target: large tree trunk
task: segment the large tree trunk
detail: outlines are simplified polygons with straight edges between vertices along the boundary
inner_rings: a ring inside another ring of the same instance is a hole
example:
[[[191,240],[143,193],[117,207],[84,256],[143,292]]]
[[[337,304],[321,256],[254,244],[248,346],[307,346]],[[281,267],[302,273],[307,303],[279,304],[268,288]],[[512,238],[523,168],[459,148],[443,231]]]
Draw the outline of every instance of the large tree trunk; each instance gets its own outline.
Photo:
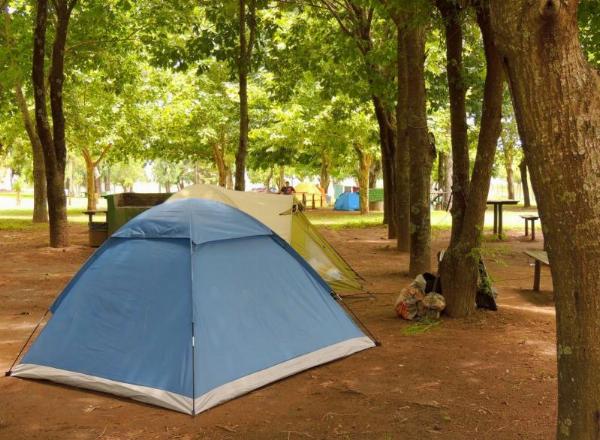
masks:
[[[443,257],[440,269],[444,295],[446,299],[446,313],[453,317],[465,317],[475,312],[475,303],[480,255],[481,237],[495,153],[501,130],[501,116],[503,97],[503,73],[502,60],[493,42],[488,8],[480,8],[477,13],[478,23],[482,33],[487,69],[484,89],[483,106],[477,153],[471,182],[467,194],[462,218],[458,219],[461,229]],[[453,230],[455,219],[453,216]]]
[[[430,178],[435,152],[430,140],[427,125],[426,102],[426,93],[424,72],[425,52],[425,30],[423,26],[415,26],[406,33],[407,60],[408,94],[408,120],[407,135],[410,151],[410,253],[409,274],[413,276],[430,270],[431,264],[430,186]]]
[[[396,126],[395,173],[396,181],[395,196],[397,243],[398,251],[410,252],[410,154],[407,134],[408,122],[408,79],[405,30],[401,19],[396,17],[397,37],[397,91]]]
[[[530,207],[531,205],[530,195],[529,188],[527,170],[525,159],[522,159],[519,165],[522,187],[524,202],[524,207]]]
[[[16,101],[23,119],[24,125],[30,141],[32,149],[33,165],[34,204],[33,215],[33,223],[44,223],[48,222],[47,200],[46,187],[46,180],[44,166],[44,155],[42,145],[36,130],[28,108],[26,100],[23,93],[21,84],[17,83],[15,86],[15,91]]]
[[[46,34],[48,11],[47,0],[37,0],[37,9],[32,68],[32,77],[34,89],[37,131],[43,148],[46,176],[49,217],[50,245],[54,247],[65,247],[69,244],[65,188],[64,184],[66,159],[65,124],[63,109],[64,55],[70,16],[75,0],[68,3],[64,0],[56,0],[55,5],[55,12],[57,16],[49,79],[50,85],[50,102],[52,118],[52,133],[48,120],[46,108],[46,88],[44,71]]]
[[[256,29],[255,10],[256,7],[255,0],[249,0],[249,15],[246,14],[246,0],[239,0],[239,30],[240,50],[238,64],[240,108],[240,133],[238,150],[236,154],[235,185],[235,189],[239,191],[245,191],[245,168],[248,145],[249,120],[248,109],[247,79],[249,70]],[[248,41],[246,31],[247,20],[249,22],[250,34]]]
[[[359,146],[355,145],[354,147],[359,159],[359,184],[360,190],[359,194],[360,204],[360,211],[361,215],[365,215],[369,213],[369,192],[368,188],[369,178],[369,174],[372,162],[372,155],[369,153],[362,150]]]
[[[493,23],[498,43],[505,60],[518,125],[544,231],[544,236],[552,273],[557,323],[558,383],[558,412],[557,439],[598,440],[600,433],[600,296],[597,291],[600,284],[600,242],[597,238],[600,227],[600,79],[598,72],[587,63],[579,45],[577,16],[578,0],[548,0],[532,2],[527,0],[491,0]]]
[[[461,12],[460,7],[455,0],[437,0],[437,6],[441,13],[445,23],[446,54],[447,58],[446,68],[450,102],[451,128],[452,158],[453,167],[452,180],[452,227],[450,247],[458,240],[461,233],[463,220],[467,202],[467,196],[469,189],[469,176],[470,168],[469,159],[468,132],[466,116],[466,88],[463,67],[462,53],[463,49],[463,36]]]

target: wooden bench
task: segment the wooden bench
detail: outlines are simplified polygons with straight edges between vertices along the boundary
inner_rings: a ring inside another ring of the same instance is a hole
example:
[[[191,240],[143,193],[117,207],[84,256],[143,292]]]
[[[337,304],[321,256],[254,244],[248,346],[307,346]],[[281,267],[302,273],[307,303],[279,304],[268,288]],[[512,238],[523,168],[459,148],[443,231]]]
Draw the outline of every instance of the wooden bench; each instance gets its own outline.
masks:
[[[105,210],[86,210],[81,212],[86,215],[87,215],[89,219],[89,223],[92,223],[93,221],[93,217],[98,214],[102,214],[106,215],[107,211]]]
[[[540,287],[541,267],[543,265],[550,266],[547,253],[544,251],[535,251],[525,251],[526,255],[534,259],[535,263],[534,276],[533,291],[538,292],[540,291]]]
[[[524,219],[525,223],[525,236],[529,236],[528,225],[530,221],[531,223],[531,240],[535,242],[535,220],[539,220],[539,216],[535,215],[521,215],[520,217]]]

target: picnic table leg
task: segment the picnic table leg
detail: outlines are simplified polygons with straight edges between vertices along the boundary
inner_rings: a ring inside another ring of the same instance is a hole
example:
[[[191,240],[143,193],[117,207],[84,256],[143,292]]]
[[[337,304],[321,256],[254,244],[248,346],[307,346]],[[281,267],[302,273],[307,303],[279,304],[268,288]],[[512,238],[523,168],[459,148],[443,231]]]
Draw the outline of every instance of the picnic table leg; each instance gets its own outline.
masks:
[[[494,219],[493,232],[495,236],[497,234],[498,226],[498,213],[497,204],[494,204]]]
[[[531,231],[532,231],[531,236],[531,240],[534,241],[535,241],[535,221],[533,218],[531,222],[532,222]]]
[[[540,287],[541,267],[541,263],[537,260],[535,261],[534,276],[534,280],[533,291],[538,292],[540,291]]]
[[[525,237],[529,236],[528,235],[528,219],[525,219]]]

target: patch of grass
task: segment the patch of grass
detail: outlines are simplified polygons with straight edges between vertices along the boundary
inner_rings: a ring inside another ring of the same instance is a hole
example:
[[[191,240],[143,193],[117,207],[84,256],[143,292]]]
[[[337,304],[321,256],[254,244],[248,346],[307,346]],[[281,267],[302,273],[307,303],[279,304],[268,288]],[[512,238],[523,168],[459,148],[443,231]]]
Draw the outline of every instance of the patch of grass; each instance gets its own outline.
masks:
[[[427,332],[433,330],[437,328],[441,325],[442,321],[440,320],[436,320],[424,319],[404,328],[401,333],[406,336],[413,336]]]
[[[30,220],[23,219],[5,218],[0,218],[0,231],[14,231],[37,230],[44,230],[48,228],[48,225],[44,223],[34,223]]]
[[[333,229],[359,228],[359,229],[382,226],[383,222],[383,213],[380,212],[370,213],[366,215],[361,215],[358,213],[345,213],[341,214],[334,211],[323,211],[305,212],[310,221],[315,225],[327,227]]]

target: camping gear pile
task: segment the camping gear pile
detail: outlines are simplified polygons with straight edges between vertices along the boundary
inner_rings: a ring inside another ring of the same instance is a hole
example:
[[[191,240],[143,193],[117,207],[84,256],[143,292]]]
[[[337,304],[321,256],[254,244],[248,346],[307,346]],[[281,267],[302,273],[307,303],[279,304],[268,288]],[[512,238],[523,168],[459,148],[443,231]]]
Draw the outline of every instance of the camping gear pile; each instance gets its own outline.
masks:
[[[439,319],[441,313],[444,309],[446,305],[444,297],[436,291],[439,284],[439,279],[430,273],[425,273],[416,277],[409,287],[402,290],[395,303],[395,310],[398,316],[406,320],[421,319]]]

